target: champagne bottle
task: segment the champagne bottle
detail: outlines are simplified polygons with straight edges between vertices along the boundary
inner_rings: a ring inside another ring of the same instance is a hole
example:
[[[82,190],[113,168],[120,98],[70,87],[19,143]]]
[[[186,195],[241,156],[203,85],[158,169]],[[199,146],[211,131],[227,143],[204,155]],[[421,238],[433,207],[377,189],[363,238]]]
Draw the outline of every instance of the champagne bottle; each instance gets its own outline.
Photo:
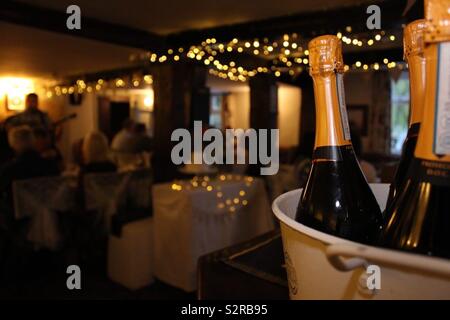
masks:
[[[424,40],[424,54],[427,61],[426,72],[426,81],[423,118],[415,151],[404,186],[400,189],[388,213],[389,218],[386,222],[380,241],[381,246],[417,253],[442,257],[450,258],[450,1],[430,1],[425,1],[425,9],[427,24]]]
[[[413,157],[422,118],[423,108],[423,101],[425,86],[425,76],[426,60],[424,56],[424,48],[423,39],[426,23],[425,19],[420,19],[409,24],[405,27],[403,40],[404,46],[404,55],[409,67],[410,91],[410,106],[409,127],[407,135],[403,145],[401,157],[392,183],[390,189],[386,207],[390,207],[398,190],[404,183],[410,162]]]
[[[297,209],[296,220],[305,225],[330,234],[356,241],[366,243],[371,243],[375,240],[383,219],[377,202],[361,170],[352,146],[345,102],[343,83],[344,66],[342,56],[341,41],[335,36],[326,35],[315,38],[309,43],[310,61],[310,75],[313,77],[316,108],[316,123],[315,144],[311,170]]]

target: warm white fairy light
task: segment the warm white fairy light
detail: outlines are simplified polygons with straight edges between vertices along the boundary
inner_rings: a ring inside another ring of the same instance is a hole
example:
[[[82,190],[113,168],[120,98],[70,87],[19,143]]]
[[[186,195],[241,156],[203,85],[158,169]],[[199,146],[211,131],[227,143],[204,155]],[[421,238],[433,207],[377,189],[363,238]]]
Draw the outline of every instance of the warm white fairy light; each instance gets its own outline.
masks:
[[[187,59],[193,59],[210,68],[210,74],[226,79],[237,81],[245,81],[259,73],[271,73],[278,77],[285,73],[294,76],[307,69],[298,65],[308,65],[309,61],[308,57],[309,51],[303,49],[308,42],[295,33],[283,35],[276,40],[265,37],[244,40],[236,37],[226,42],[218,42],[216,38],[208,38],[196,45],[174,48],[167,48],[161,55],[151,52],[133,56],[133,61],[139,58],[151,63],[165,63],[169,61],[174,63]],[[88,91],[86,87],[91,86],[90,93],[94,90],[99,91],[109,87],[139,87],[141,83],[150,84],[154,81],[146,75],[138,77],[123,74],[123,78],[113,79],[108,79],[109,86],[101,77],[95,82],[87,83],[82,79],[78,79],[74,85],[50,89],[51,97],[63,94],[70,94],[76,92],[82,93]],[[396,41],[397,37],[393,33],[388,34],[383,30],[372,33],[355,36],[351,34],[352,26],[346,26],[345,33],[341,30],[335,34],[340,39],[344,45],[357,46],[374,46],[376,42]],[[234,61],[229,62],[221,61],[221,54],[232,52],[242,54],[262,55],[273,64],[270,68],[260,66],[250,70],[241,65],[237,65]],[[350,66],[344,66],[346,72],[350,69],[362,71],[375,71],[396,68],[403,69],[408,67],[403,63],[396,63],[384,57],[382,63],[369,63],[362,61],[357,61]]]

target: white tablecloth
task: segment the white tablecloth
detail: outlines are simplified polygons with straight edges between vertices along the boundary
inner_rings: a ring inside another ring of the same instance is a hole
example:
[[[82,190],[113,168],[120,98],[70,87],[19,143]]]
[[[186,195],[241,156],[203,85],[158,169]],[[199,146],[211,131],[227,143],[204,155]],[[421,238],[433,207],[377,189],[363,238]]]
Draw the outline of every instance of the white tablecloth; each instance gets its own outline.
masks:
[[[156,185],[153,187],[155,263],[155,275],[161,280],[186,291],[194,291],[196,287],[197,260],[200,256],[253,238],[274,228],[274,223],[263,181],[249,177],[226,175],[214,180],[196,179]]]

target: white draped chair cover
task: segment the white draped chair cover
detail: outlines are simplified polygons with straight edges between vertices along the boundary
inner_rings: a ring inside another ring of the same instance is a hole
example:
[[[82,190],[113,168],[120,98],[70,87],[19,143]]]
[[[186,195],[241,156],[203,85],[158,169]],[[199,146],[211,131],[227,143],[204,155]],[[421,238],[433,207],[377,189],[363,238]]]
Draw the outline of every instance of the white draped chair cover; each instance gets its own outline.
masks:
[[[105,232],[110,230],[111,216],[118,212],[122,208],[129,206],[143,208],[151,208],[151,190],[152,180],[150,170],[139,170],[137,171],[118,173],[107,173],[85,174],[84,179],[85,209],[91,211],[95,211],[99,214],[98,218],[105,228]]]
[[[62,237],[60,233],[58,222],[57,212],[69,211],[75,208],[76,179],[68,177],[45,177],[23,180],[18,180],[13,183],[13,190],[15,218],[20,219],[30,217],[30,227],[28,232],[27,239],[33,243],[36,248],[46,248],[52,250],[57,249],[61,242]]]

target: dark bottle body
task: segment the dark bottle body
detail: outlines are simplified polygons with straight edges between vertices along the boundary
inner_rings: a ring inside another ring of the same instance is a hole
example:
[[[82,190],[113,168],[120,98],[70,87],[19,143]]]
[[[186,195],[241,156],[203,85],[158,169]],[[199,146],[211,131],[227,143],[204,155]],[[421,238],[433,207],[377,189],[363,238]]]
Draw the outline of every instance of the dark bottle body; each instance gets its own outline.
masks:
[[[376,240],[382,223],[382,218],[379,206],[360,168],[351,145],[316,148],[313,163],[306,187],[303,192],[297,209],[296,220],[305,225],[326,233],[351,240],[369,244]],[[325,153],[332,156],[324,160],[323,153]]]
[[[423,98],[419,103],[423,103],[423,110],[420,122],[420,130],[413,156],[406,175],[406,181],[398,188],[392,203],[386,210],[386,220],[379,241],[379,245],[393,249],[414,253],[446,258],[450,257],[450,135],[448,118],[450,120],[450,88],[449,84],[450,66],[450,7],[446,5],[441,7],[446,2],[428,1],[428,6],[425,11],[427,20],[430,24],[426,27],[423,48],[423,58],[426,62]],[[441,30],[439,26],[445,26]]]
[[[408,169],[412,160],[414,156],[414,152],[417,142],[418,135],[420,128],[420,123],[415,123],[409,128],[408,133],[403,145],[401,157],[397,168],[393,182],[391,183],[387,202],[386,207],[387,209],[391,206],[395,196],[399,189],[401,189],[407,179]]]
[[[450,164],[445,162],[439,163],[413,158],[408,177],[391,206],[389,212],[389,216],[380,239],[379,245],[395,249],[439,257],[450,258],[450,182],[448,176],[450,176]],[[443,172],[447,172],[447,177],[439,176],[430,176],[426,173],[437,167]]]

